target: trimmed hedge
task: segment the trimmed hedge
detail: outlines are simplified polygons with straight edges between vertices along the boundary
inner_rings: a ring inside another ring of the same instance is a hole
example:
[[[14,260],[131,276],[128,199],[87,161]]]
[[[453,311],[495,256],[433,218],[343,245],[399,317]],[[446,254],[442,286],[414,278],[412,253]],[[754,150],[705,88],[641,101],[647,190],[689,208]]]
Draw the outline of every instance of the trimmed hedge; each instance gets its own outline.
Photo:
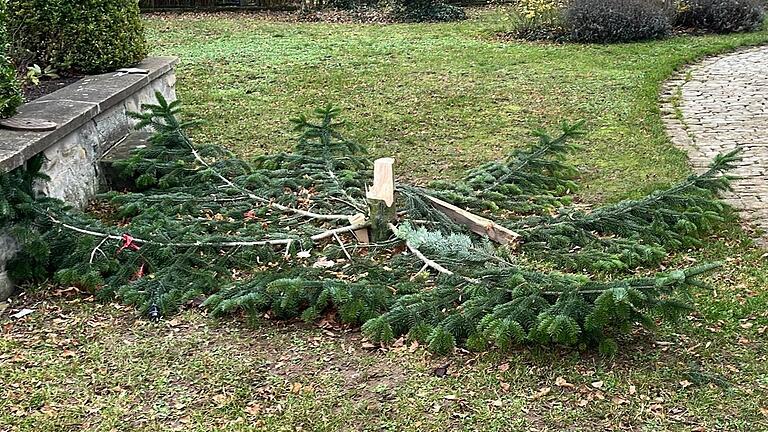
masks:
[[[7,29],[16,36],[12,46],[12,54],[19,59],[44,66],[50,65],[58,69],[87,73],[99,73],[135,64],[142,60],[147,54],[147,46],[137,0],[8,0],[9,21]]]
[[[662,38],[670,34],[672,29],[670,15],[665,9],[662,3],[654,0],[573,0],[566,8],[564,14],[564,24],[570,34],[569,39],[580,42],[596,42],[601,43],[626,42]]]
[[[676,25],[721,33],[753,31],[761,28],[765,19],[765,9],[759,0],[683,0],[680,5],[676,21]]]

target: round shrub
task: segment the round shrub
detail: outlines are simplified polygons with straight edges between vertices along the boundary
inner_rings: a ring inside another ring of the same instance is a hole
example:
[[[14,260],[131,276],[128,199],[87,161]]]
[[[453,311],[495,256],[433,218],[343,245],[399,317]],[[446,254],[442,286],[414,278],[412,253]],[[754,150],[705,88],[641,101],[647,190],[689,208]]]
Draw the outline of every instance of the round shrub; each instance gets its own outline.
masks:
[[[573,0],[567,7],[564,14],[564,21],[571,40],[581,42],[596,42],[600,43],[625,42],[661,38],[671,34],[671,21],[669,15],[662,4],[654,0]]]
[[[676,25],[720,33],[741,32],[757,30],[762,27],[765,17],[765,9],[759,0],[684,0],[680,3],[676,21]]]
[[[137,0],[8,0],[9,20],[7,30],[15,35],[12,47],[12,54],[25,62],[85,73],[99,73],[135,64],[146,56],[147,48]]]

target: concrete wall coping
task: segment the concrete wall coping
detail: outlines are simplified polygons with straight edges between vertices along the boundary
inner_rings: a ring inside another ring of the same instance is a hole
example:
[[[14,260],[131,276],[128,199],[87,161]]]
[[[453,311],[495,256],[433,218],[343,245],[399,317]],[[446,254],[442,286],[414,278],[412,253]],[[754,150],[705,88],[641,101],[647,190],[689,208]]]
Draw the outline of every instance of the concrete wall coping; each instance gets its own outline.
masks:
[[[134,68],[147,70],[148,74],[138,73],[121,74],[116,72],[88,76],[66,87],[21,106],[14,119],[33,119],[53,122],[58,125],[55,130],[43,132],[19,131],[0,129],[0,169],[5,172],[23,165],[28,159],[45,150],[63,137],[69,134],[101,113],[120,103],[128,96],[141,89],[172,70],[178,59],[174,57],[149,57]]]

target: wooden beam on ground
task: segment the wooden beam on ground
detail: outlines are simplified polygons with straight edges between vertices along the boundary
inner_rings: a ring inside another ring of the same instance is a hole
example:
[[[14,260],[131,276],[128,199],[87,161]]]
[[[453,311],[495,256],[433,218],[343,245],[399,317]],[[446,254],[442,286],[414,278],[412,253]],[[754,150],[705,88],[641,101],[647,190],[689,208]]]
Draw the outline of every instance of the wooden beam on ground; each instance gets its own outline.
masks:
[[[362,244],[369,244],[370,240],[368,230],[370,226],[364,214],[360,213],[351,216],[349,220],[351,225],[357,225],[361,228],[353,230],[353,235],[354,234],[358,242]]]
[[[455,223],[466,226],[473,232],[486,237],[493,241],[503,245],[518,243],[520,236],[519,234],[494,222],[493,221],[460,208],[454,205],[431,196],[424,195],[431,203],[435,208],[443,213]]]

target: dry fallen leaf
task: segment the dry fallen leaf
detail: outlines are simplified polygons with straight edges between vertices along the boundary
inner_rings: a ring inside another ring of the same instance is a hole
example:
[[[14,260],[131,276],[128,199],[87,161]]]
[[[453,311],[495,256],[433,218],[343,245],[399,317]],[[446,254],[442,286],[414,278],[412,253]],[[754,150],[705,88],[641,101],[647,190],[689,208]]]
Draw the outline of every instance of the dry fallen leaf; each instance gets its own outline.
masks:
[[[510,367],[509,364],[510,363],[502,363],[498,368],[498,369],[500,372],[504,372],[508,371]]]
[[[636,394],[637,390],[636,391],[636,386],[632,385],[630,385],[629,388],[629,394],[632,395]]]
[[[559,387],[568,388],[572,388],[575,386],[567,381],[564,377],[560,376],[558,376],[555,381],[555,385]]]
[[[595,388],[600,389],[603,387],[604,383],[603,381],[596,381],[591,383],[591,385]]]
[[[686,388],[692,385],[693,383],[689,381],[685,380],[679,382],[680,386],[685,389]]]
[[[551,392],[551,387],[546,387],[542,388],[537,392],[533,394],[530,398],[532,400],[536,400],[547,395]]]
[[[302,388],[302,384],[298,382],[297,382],[292,385],[291,392],[295,394],[299,394],[300,393]]]
[[[262,408],[261,404],[256,403],[252,403],[254,404],[249,405],[245,408],[245,412],[251,415],[256,416],[260,414],[262,410]]]
[[[328,260],[326,257],[322,256],[318,258],[318,260],[313,264],[312,268],[328,268],[332,267],[336,265],[335,261],[331,260]]]

